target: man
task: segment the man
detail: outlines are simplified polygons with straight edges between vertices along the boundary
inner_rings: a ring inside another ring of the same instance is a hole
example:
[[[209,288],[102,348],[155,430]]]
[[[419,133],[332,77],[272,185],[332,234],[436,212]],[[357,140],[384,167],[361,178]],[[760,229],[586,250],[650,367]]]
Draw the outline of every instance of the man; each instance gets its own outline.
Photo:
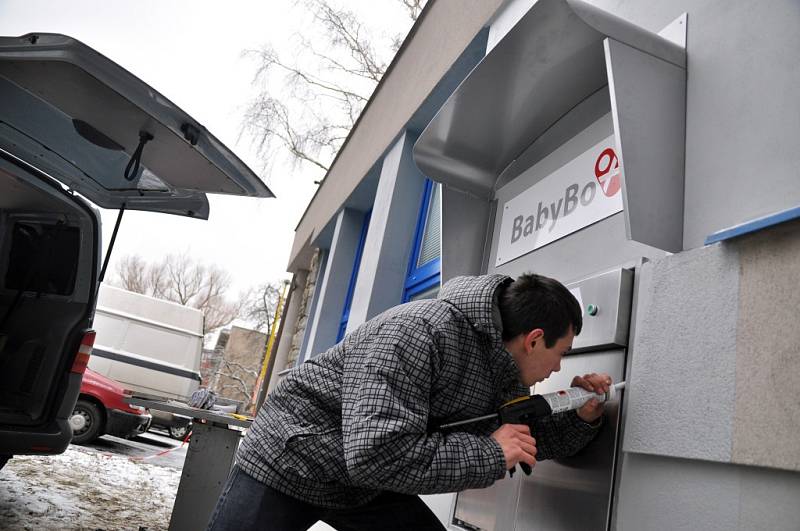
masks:
[[[582,327],[581,307],[571,293],[558,281],[530,273],[515,280],[502,275],[454,278],[443,287],[438,299],[416,301],[390,309],[348,334],[340,343],[290,372],[268,397],[237,453],[237,463],[220,498],[209,528],[214,530],[243,529],[303,530],[321,520],[340,530],[405,529],[444,529],[436,517],[416,495],[488,487],[516,464],[575,454],[594,437],[601,423],[602,405],[593,400],[577,411],[549,417],[528,425],[499,425],[495,419],[445,430],[439,425],[490,413],[512,398],[529,394],[529,387],[559,370],[561,359]],[[572,383],[597,392],[606,392],[612,380],[605,374],[576,377]]]

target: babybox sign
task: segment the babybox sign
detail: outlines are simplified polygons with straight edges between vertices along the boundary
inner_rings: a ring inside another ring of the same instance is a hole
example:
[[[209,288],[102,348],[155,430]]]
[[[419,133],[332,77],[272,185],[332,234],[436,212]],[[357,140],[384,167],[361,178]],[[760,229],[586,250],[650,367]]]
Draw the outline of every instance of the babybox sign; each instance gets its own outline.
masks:
[[[496,265],[500,265],[570,234],[622,210],[621,171],[617,157],[614,137],[610,136],[504,204],[496,261]]]

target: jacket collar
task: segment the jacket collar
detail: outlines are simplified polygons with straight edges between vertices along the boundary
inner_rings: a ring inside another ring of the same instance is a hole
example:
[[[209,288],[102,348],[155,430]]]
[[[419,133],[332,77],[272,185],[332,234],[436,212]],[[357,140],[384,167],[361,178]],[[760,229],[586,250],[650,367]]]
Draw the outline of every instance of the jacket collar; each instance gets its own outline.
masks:
[[[450,280],[442,287],[438,298],[446,301],[457,308],[468,320],[478,334],[482,335],[487,343],[487,361],[495,387],[499,391],[504,390],[519,394],[512,389],[518,389],[520,385],[520,374],[511,354],[506,349],[502,340],[502,325],[497,304],[497,296],[498,288],[512,281],[511,277],[495,274],[493,275],[456,277]]]

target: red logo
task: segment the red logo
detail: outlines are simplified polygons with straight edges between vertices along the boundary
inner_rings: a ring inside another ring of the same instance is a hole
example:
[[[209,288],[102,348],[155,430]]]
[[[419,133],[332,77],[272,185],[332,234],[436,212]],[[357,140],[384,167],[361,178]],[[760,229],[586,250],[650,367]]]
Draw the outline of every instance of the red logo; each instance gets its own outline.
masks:
[[[606,148],[599,156],[596,161],[594,170],[596,178],[605,196],[611,197],[619,192],[621,185],[621,179],[618,158],[612,148]]]

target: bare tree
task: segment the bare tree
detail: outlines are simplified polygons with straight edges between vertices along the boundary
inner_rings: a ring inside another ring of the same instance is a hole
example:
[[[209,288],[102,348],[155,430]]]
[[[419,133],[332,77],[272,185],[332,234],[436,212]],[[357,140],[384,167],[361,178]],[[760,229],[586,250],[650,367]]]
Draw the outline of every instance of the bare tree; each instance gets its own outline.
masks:
[[[218,372],[218,376],[226,377],[216,386],[215,390],[219,395],[236,400],[241,400],[244,405],[243,410],[248,410],[251,404],[253,392],[253,387],[257,380],[259,373],[259,368],[248,367],[241,364],[221,358]]]
[[[117,269],[120,285],[129,291],[139,293],[146,293],[148,290],[148,285],[147,264],[137,255],[129,255],[124,257],[117,265]]]
[[[264,283],[250,294],[243,309],[242,317],[248,320],[251,326],[256,330],[269,333],[274,320],[280,295],[280,285],[276,283]]]
[[[217,339],[217,343],[213,350],[209,350],[204,353],[204,366],[206,371],[203,375],[204,385],[225,398],[241,401],[249,409],[253,399],[264,359],[265,348],[268,342],[268,337],[266,333],[238,326],[221,329]]]
[[[239,314],[244,304],[244,299],[228,300],[227,294],[231,281],[229,274],[216,266],[211,266],[191,261],[185,253],[180,255],[169,255],[160,262],[149,264],[137,255],[124,257],[117,265],[117,278],[115,282],[125,289],[174,302],[201,310],[204,315],[204,334],[231,323]]]
[[[388,66],[389,58],[399,47],[404,31],[397,34],[386,45],[381,45],[375,31],[370,29],[349,9],[330,0],[298,0],[300,4],[312,14],[314,22],[322,31],[318,43],[300,37],[296,57],[290,60],[282,57],[268,44],[259,50],[247,50],[245,55],[255,58],[258,64],[254,82],[262,88],[246,109],[243,131],[253,138],[263,159],[268,160],[277,149],[284,149],[294,164],[307,163],[321,171],[327,171],[334,156],[343,143]],[[404,30],[416,20],[426,0],[383,0],[387,2],[400,3],[408,17]],[[394,28],[398,29],[397,20],[385,16]]]
[[[408,13],[412,20],[416,20],[424,7],[425,0],[401,0]]]

